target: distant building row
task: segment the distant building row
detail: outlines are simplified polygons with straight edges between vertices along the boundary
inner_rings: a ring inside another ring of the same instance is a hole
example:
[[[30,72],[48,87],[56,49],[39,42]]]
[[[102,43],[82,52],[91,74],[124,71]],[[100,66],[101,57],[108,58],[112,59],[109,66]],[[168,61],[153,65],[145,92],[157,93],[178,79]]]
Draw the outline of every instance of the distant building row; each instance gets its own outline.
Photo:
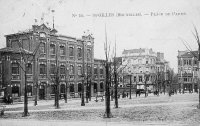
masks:
[[[138,89],[145,89],[145,85],[146,86],[148,90],[152,91],[155,90],[164,91],[169,79],[168,77],[170,69],[169,64],[169,62],[164,59],[164,53],[156,52],[158,53],[155,52],[151,49],[144,48],[140,48],[138,49],[124,50],[122,54],[122,64],[121,68],[122,70],[121,77],[122,75],[123,79],[121,79],[121,84],[126,85],[130,85],[130,77],[132,81],[132,86]]]

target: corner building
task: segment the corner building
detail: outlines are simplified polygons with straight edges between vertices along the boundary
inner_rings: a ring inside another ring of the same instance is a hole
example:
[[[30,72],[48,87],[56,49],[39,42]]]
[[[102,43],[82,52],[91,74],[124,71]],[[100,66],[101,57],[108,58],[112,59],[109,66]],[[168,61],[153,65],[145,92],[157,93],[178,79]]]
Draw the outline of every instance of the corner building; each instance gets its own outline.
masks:
[[[193,52],[185,51],[178,51],[178,57],[177,55],[178,65],[178,76],[179,92],[185,93],[183,92],[187,91],[192,92],[197,92],[198,90],[198,58],[197,60],[198,55],[198,51],[191,51]]]
[[[1,95],[5,95],[7,93],[17,99],[23,97],[25,79],[24,78],[24,72],[20,66],[23,66],[22,55],[20,52],[21,48],[28,52],[32,53],[36,52],[34,56],[33,55],[28,59],[27,72],[27,85],[28,95],[30,99],[37,95],[38,95],[38,99],[50,99],[54,97],[55,91],[53,87],[54,82],[51,79],[54,74],[54,70],[57,66],[59,68],[60,78],[59,92],[61,95],[65,93],[67,88],[68,96],[75,97],[80,97],[81,87],[83,78],[83,74],[85,75],[84,80],[84,84],[89,83],[90,85],[91,95],[93,96],[97,94],[104,93],[104,72],[105,72],[104,68],[101,64],[100,60],[94,59],[94,39],[91,34],[87,34],[83,35],[81,39],[76,38],[64,35],[58,35],[56,29],[52,29],[48,27],[44,24],[40,25],[33,25],[31,29],[19,33],[13,34],[5,35],[6,39],[6,47],[1,49],[0,50],[0,55],[1,59],[0,64],[0,75]],[[37,93],[36,95],[35,93],[37,89]],[[68,86],[66,87],[66,82]]]

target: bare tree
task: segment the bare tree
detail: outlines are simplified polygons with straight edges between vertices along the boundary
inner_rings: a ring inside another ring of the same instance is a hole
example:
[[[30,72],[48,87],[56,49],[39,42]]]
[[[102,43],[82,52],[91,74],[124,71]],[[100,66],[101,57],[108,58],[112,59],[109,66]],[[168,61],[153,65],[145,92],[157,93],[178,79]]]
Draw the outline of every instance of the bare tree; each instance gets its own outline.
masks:
[[[55,101],[54,105],[57,110],[59,107],[59,85],[61,81],[60,71],[60,67],[58,65],[58,58],[56,54],[56,63],[54,67],[50,69],[50,73],[51,73],[49,80],[51,80],[51,82],[55,85],[53,85],[55,93]]]
[[[27,32],[20,32],[17,34],[12,36],[15,37],[18,41],[19,51],[20,53],[22,62],[21,63],[17,62],[21,68],[24,73],[25,82],[24,85],[24,108],[23,117],[27,116],[29,115],[28,110],[28,105],[27,88],[27,69],[32,61],[34,64],[34,70],[32,70],[35,71],[35,58],[36,58],[38,49],[39,49],[40,43],[37,45],[33,52],[31,52],[27,50],[24,49],[21,41],[20,40],[21,36],[25,37],[29,42],[30,40],[30,34],[33,32],[29,31]],[[33,82],[34,80],[35,82],[35,77],[32,78],[34,79]],[[34,72],[34,77],[35,76],[35,72]]]
[[[188,50],[189,51],[190,51],[192,55],[198,59],[198,69],[200,69],[200,37],[197,29],[195,25],[193,25],[194,29],[194,32],[192,32],[192,36],[193,35],[195,39],[197,44],[198,44],[198,56],[193,52],[191,48],[187,42],[188,41],[186,41],[182,39],[181,40],[182,42]],[[200,82],[198,81],[199,85],[198,83],[199,93],[199,102],[198,109],[200,109]],[[199,81],[200,78],[198,78]]]
[[[111,83],[110,78],[110,72],[111,68],[110,70],[111,62],[109,61],[110,59],[109,60],[110,56],[109,58],[110,52],[110,45],[108,45],[107,41],[107,37],[106,26],[105,28],[105,37],[104,50],[106,59],[105,62],[106,78],[106,84],[105,89],[106,87],[105,98],[106,99],[105,102],[106,108],[104,116],[106,118],[111,118],[112,116],[110,106],[110,87]]]

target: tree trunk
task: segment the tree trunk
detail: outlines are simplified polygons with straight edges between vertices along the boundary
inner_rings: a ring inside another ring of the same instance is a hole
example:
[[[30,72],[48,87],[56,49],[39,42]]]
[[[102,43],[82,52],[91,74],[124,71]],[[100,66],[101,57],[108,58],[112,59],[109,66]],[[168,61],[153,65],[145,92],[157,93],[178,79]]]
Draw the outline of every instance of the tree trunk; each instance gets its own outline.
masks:
[[[26,69],[27,65],[26,67],[27,64],[25,63],[24,73],[25,75],[25,84],[24,97],[24,110],[23,117],[25,117],[29,115],[28,110],[28,103],[27,90],[27,82]]]
[[[115,88],[115,108],[118,108],[118,94],[117,87],[118,89],[117,77],[116,66],[116,62],[114,58],[114,74]]]
[[[106,65],[106,95],[105,99],[107,100],[105,100],[106,104],[105,102],[106,106],[106,110],[104,116],[106,118],[111,118],[112,116],[110,108],[110,83],[109,78],[110,80],[109,76],[110,72],[109,74],[109,65],[107,60]]]

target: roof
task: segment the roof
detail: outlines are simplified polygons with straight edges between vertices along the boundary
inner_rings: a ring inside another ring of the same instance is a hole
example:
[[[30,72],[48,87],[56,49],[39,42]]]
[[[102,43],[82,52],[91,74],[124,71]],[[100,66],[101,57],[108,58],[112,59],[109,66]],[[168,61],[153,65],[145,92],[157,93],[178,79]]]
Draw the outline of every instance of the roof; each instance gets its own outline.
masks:
[[[189,58],[197,57],[198,55],[198,51],[190,51],[192,52],[188,51],[179,51],[178,54],[179,52],[178,57]]]
[[[122,54],[133,53],[141,53],[145,52],[145,49],[139,48],[141,49],[136,49],[124,50]]]
[[[4,34],[5,37],[9,36],[18,35],[22,35],[26,33],[32,33],[34,31],[31,29],[25,29],[27,30],[19,31],[16,33],[5,35]]]
[[[18,48],[16,49],[9,47],[4,47],[6,48],[2,48],[1,47],[0,52],[15,53],[21,53],[23,50],[26,54],[30,54],[34,53],[27,50]]]

